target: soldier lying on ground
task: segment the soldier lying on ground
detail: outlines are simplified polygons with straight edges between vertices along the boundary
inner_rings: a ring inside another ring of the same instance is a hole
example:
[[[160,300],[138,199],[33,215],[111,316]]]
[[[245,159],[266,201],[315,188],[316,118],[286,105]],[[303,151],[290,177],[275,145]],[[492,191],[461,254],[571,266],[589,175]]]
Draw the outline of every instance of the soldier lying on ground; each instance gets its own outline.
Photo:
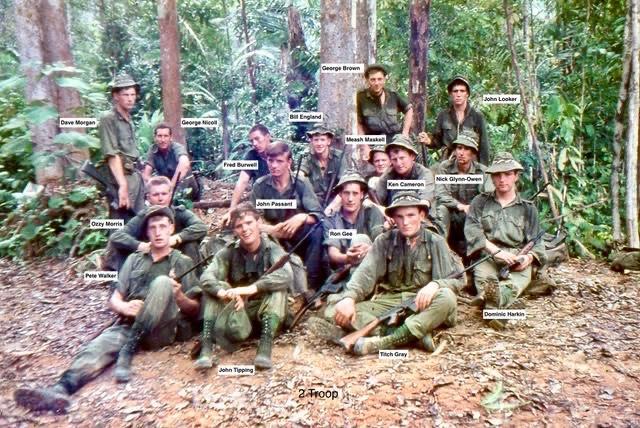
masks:
[[[208,229],[207,225],[195,214],[183,206],[171,207],[171,186],[168,178],[163,176],[151,177],[147,185],[147,199],[151,205],[170,207],[175,217],[175,234],[170,237],[170,246],[179,250],[191,258],[194,264],[200,262],[199,247],[200,242],[206,236]],[[147,209],[126,223],[124,227],[112,233],[109,239],[105,257],[107,261],[107,267],[113,270],[119,270],[128,255],[136,251],[149,252],[151,244],[144,239],[144,231],[143,222]]]
[[[382,325],[373,331],[373,337],[360,338],[352,350],[357,355],[376,353],[380,350],[400,347],[418,340],[426,350],[433,351],[432,331],[441,325],[453,326],[456,321],[456,294],[464,282],[458,279],[446,279],[454,270],[446,243],[443,238],[428,230],[424,221],[428,212],[428,204],[412,192],[400,192],[395,195],[392,205],[386,209],[387,215],[393,217],[397,227],[379,236],[341,293],[335,294],[329,297],[324,319],[314,317],[310,321],[310,328],[317,334],[333,341],[337,340],[349,331],[361,329],[378,316],[409,298],[415,297],[418,312],[408,317],[394,330]]]
[[[252,334],[252,323],[259,323],[261,327],[260,340],[254,364],[259,369],[271,368],[271,355],[273,339],[286,314],[287,296],[287,288],[293,280],[293,272],[289,263],[264,276],[267,270],[286,254],[282,248],[265,234],[260,233],[260,215],[250,203],[242,203],[232,211],[229,219],[238,240],[218,252],[202,276],[204,323],[201,339],[202,347],[200,355],[194,366],[199,369],[211,368],[217,361],[213,355],[213,341],[243,342]]]
[[[144,219],[143,226],[151,240],[149,253],[137,252],[129,256],[120,272],[116,287],[109,301],[109,306],[120,318],[116,324],[106,329],[97,337],[85,345],[76,356],[70,366],[53,386],[45,388],[21,388],[15,391],[14,397],[17,403],[32,410],[50,410],[63,413],[70,403],[69,396],[96,377],[117,359],[114,375],[118,382],[129,382],[132,358],[139,344],[149,349],[157,349],[168,345],[177,340],[188,340],[192,335],[200,310],[198,281],[193,271],[183,277],[180,284],[172,278],[173,274],[179,276],[192,267],[192,260],[170,247],[170,240],[174,227],[173,212],[167,207],[156,206],[150,209]]]
[[[494,193],[478,195],[471,203],[465,225],[465,234],[467,241],[467,254],[472,258],[478,258],[484,253],[494,254],[493,258],[482,263],[474,269],[474,279],[477,295],[472,304],[491,309],[496,308],[500,309],[510,307],[519,296],[524,292],[531,282],[532,276],[532,264],[545,265],[546,255],[542,240],[539,240],[528,254],[516,256],[520,249],[540,233],[540,228],[537,209],[532,202],[521,199],[517,191],[516,184],[523,168],[510,153],[498,153],[490,167],[486,171],[491,177],[495,189]],[[505,265],[510,266],[510,273],[507,279],[499,278],[498,273]],[[488,323],[495,328],[502,328],[505,324],[498,320],[492,320]]]

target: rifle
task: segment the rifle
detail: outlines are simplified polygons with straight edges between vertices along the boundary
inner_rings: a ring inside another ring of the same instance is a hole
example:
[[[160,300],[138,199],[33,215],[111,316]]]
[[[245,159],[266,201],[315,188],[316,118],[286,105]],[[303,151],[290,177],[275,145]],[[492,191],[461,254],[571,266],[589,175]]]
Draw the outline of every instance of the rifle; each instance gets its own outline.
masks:
[[[119,208],[118,199],[118,195],[117,190],[112,184],[108,183],[96,168],[89,160],[86,160],[81,168],[81,172],[91,178],[99,184],[104,188],[104,192],[108,200],[110,201],[109,204],[113,209],[118,210]]]
[[[348,352],[350,351],[358,339],[367,335],[383,322],[385,322],[389,325],[393,325],[398,323],[399,319],[408,313],[413,312],[417,312],[415,298],[410,298],[403,301],[397,306],[385,312],[369,323],[362,328],[351,333],[343,337],[340,342]],[[489,254],[472,264],[460,272],[453,272],[444,279],[454,279],[460,277],[481,263],[493,257],[497,253]]]
[[[534,200],[540,193],[546,189],[546,187],[550,185],[550,182],[546,182],[543,186],[534,193],[529,199],[530,200]]]
[[[307,302],[295,315],[289,327],[290,332],[295,327],[304,314],[320,300],[329,295],[337,293],[341,291],[344,285],[342,281],[346,278],[351,268],[351,264],[346,264],[340,269],[330,275],[322,286]]]
[[[542,230],[531,240],[518,252],[517,257],[523,256],[527,254],[542,237],[546,232],[545,230]],[[517,262],[516,264],[509,266],[505,266],[499,271],[498,278],[501,280],[506,280],[509,276],[510,270],[520,265],[521,262]]]
[[[88,337],[87,341],[90,341],[94,339],[104,332],[107,329],[123,321],[126,317],[121,315],[117,315],[112,319],[104,324],[94,333]],[[179,282],[182,278],[210,260],[214,255],[210,255],[202,260],[174,279]]]
[[[346,151],[346,147],[342,152],[339,161],[338,166],[338,170],[334,173],[333,177],[332,177],[323,202],[322,207],[324,209],[326,208],[328,201],[335,183],[335,181],[339,173],[340,169],[342,166],[343,161]]]

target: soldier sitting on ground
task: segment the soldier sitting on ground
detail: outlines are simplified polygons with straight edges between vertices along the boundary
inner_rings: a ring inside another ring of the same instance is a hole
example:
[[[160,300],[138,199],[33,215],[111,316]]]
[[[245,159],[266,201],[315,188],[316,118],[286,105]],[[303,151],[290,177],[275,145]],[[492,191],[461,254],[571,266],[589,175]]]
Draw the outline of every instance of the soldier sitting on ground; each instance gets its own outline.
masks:
[[[493,258],[478,265],[474,270],[474,279],[477,295],[472,304],[490,309],[497,309],[509,308],[519,296],[523,294],[532,281],[532,264],[543,266],[546,261],[546,255],[542,239],[539,240],[529,253],[517,256],[518,252],[530,241],[540,233],[540,228],[537,209],[532,202],[521,199],[516,187],[520,172],[523,168],[510,153],[498,153],[490,167],[486,171],[491,177],[495,189],[494,193],[478,195],[474,198],[469,209],[464,229],[467,242],[467,255],[472,258],[478,258],[484,253],[494,254]],[[510,272],[507,279],[499,278],[498,273],[503,266],[510,266]],[[493,320],[488,323],[495,328],[501,328],[505,324],[497,320]]]
[[[368,184],[369,188],[374,189],[376,188],[380,177],[387,171],[391,164],[387,153],[384,146],[374,146],[370,151],[368,161],[374,167],[375,171],[373,175],[368,179]]]
[[[243,342],[252,334],[252,323],[259,323],[261,327],[260,340],[254,364],[259,369],[272,368],[271,357],[273,339],[286,315],[287,295],[287,288],[293,280],[293,272],[289,263],[264,276],[264,273],[286,254],[282,248],[265,234],[260,233],[261,217],[251,203],[242,203],[231,212],[230,223],[238,240],[218,252],[202,276],[204,323],[202,334],[202,349],[199,357],[195,364],[197,369],[207,369],[218,363],[213,354],[213,341]]]
[[[100,335],[85,345],[72,361],[71,365],[53,386],[45,388],[21,388],[15,391],[14,397],[17,403],[32,410],[51,410],[59,413],[64,412],[70,403],[69,396],[96,377],[117,359],[114,375],[118,382],[128,382],[130,378],[130,369],[133,356],[140,344],[149,349],[157,349],[168,345],[177,340],[188,340],[192,335],[200,310],[199,296],[200,290],[197,278],[193,272],[183,277],[179,283],[174,278],[188,271],[193,265],[191,259],[170,247],[170,238],[174,231],[174,217],[170,208],[157,206],[150,209],[144,217],[143,227],[149,237],[150,247],[149,253],[137,252],[128,257],[119,275],[116,287],[109,301],[109,307],[120,317],[117,323],[103,331]]]
[[[409,298],[415,297],[417,313],[409,316],[396,328],[391,330],[384,326],[377,327],[372,333],[372,337],[360,338],[352,349],[354,353],[360,355],[376,353],[380,350],[395,348],[419,341],[425,349],[433,351],[432,331],[440,325],[453,326],[456,321],[456,294],[464,282],[458,279],[446,279],[454,270],[446,243],[442,237],[429,231],[424,222],[429,208],[428,204],[413,192],[400,192],[395,195],[392,205],[387,208],[386,214],[394,219],[397,227],[380,235],[354,273],[343,291],[328,298],[328,306],[324,315],[326,319],[312,318],[309,323],[312,331],[333,341],[340,338],[348,331],[361,329],[378,316]]]

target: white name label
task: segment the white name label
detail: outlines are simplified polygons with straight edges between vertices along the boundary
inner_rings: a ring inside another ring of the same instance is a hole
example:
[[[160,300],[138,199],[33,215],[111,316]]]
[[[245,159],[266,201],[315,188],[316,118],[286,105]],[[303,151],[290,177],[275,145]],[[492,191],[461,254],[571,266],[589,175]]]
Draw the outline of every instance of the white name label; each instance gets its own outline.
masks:
[[[379,350],[379,359],[404,359],[408,358],[408,350]]]
[[[83,277],[85,281],[105,281],[112,280],[114,281],[118,279],[118,271],[84,271]]]
[[[329,232],[329,237],[331,238],[335,238],[352,239],[355,237],[357,230],[355,229],[330,229]]]
[[[516,104],[520,103],[520,95],[514,94],[484,94],[482,102],[485,104]]]
[[[236,365],[232,366],[230,365],[226,366],[222,365],[218,367],[218,375],[231,376],[255,375],[255,365]]]
[[[181,118],[180,124],[182,128],[218,128],[218,119],[214,118]]]
[[[376,144],[374,145],[386,144],[386,135],[345,135],[345,143],[348,144]]]
[[[484,180],[484,175],[480,174],[461,174],[459,175],[454,174],[450,175],[435,175],[435,183],[438,184],[482,184]]]
[[[89,229],[118,229],[124,227],[124,219],[90,219]]]
[[[324,118],[324,114],[321,112],[289,112],[289,122],[315,122],[319,123],[323,122]]]
[[[365,68],[363,63],[344,64],[334,63],[325,63],[321,65],[321,73],[363,73]]]
[[[413,190],[426,189],[426,180],[387,180],[387,190],[395,190],[404,189]]]
[[[522,320],[526,319],[526,310],[493,309],[484,309],[483,312],[483,319],[494,319],[511,320],[509,319],[518,320]]]
[[[256,209],[297,209],[297,200],[293,199],[256,199]]]
[[[59,118],[59,128],[93,128],[97,127],[98,121],[96,118]]]
[[[223,169],[228,170],[258,170],[258,160],[253,161],[233,160],[223,160]]]

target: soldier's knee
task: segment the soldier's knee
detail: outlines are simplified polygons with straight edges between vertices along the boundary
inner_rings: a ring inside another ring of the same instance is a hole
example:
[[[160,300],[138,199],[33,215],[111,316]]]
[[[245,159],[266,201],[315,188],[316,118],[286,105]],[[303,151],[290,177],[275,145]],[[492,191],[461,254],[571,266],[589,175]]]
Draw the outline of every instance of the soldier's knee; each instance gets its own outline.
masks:
[[[155,293],[165,295],[163,294],[172,293],[173,289],[173,284],[171,278],[165,275],[160,275],[154,279],[151,283],[149,287],[149,293]]]

